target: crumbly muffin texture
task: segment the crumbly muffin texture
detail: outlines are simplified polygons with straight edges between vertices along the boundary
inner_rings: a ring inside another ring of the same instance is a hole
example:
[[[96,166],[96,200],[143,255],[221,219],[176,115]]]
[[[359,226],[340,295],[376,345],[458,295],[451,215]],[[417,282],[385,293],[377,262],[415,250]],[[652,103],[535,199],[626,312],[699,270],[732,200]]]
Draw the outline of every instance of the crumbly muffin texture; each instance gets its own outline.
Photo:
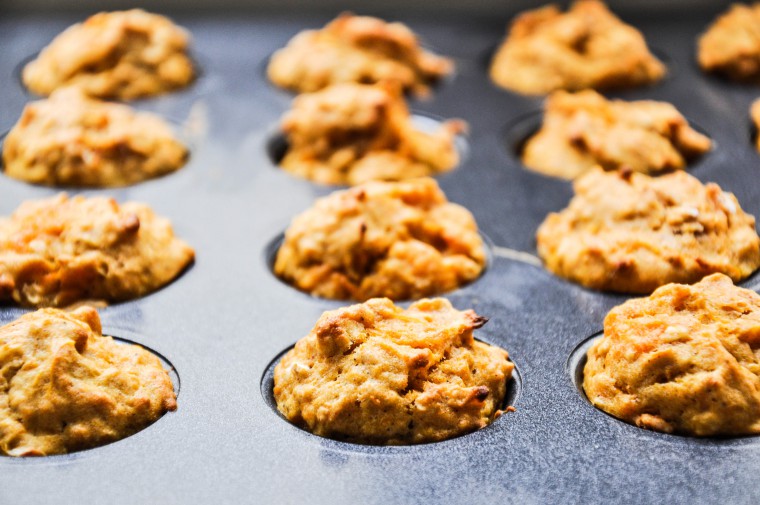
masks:
[[[760,2],[749,5],[741,4],[733,4],[728,11],[721,15],[698,40],[698,61],[701,68],[707,72],[714,72],[725,76],[733,80],[760,83]]]
[[[760,266],[760,239],[755,229],[755,218],[743,212],[736,198],[713,183],[703,184],[682,170],[655,178],[631,171],[609,172],[595,169],[574,182],[575,195],[566,209],[549,215],[537,231],[538,252],[548,269],[558,275],[593,289],[632,293],[650,293],[659,286],[672,282],[693,283],[712,273],[724,273],[737,282],[747,277]]]
[[[173,134],[169,126],[158,116],[144,112],[137,112],[125,105],[89,99],[79,88],[69,87],[55,90],[48,99],[32,102],[26,106],[20,119],[7,135],[3,144],[4,172],[10,177],[36,184],[56,186],[99,187],[114,187],[130,185],[175,171],[184,165],[189,151]]]
[[[398,88],[388,83],[369,85],[348,83],[335,85],[318,92],[301,95],[294,100],[292,109],[282,118],[281,128],[287,139],[288,148],[280,164],[283,169],[298,176],[323,184],[353,185],[372,180],[394,180],[431,175],[451,170],[458,164],[459,158],[455,143],[456,135],[467,127],[462,120],[445,121],[435,132],[429,133],[417,129],[412,123],[408,108]]]
[[[81,196],[68,198],[64,193],[52,198],[24,202],[9,218],[0,218],[0,303],[14,302],[26,306],[66,306],[82,300],[121,301],[145,295],[170,282],[194,260],[194,250],[174,236],[171,225],[166,219],[156,216],[147,205],[132,202],[119,205],[112,199],[101,197],[86,198]]]
[[[475,340],[472,332],[487,322],[471,310],[457,311],[446,299],[421,300],[404,310],[387,299],[373,299],[362,304],[325,312],[308,335],[299,341],[276,366],[274,374],[274,393],[279,411],[290,421],[320,436],[371,444],[411,444],[444,440],[485,427],[499,414],[514,365],[508,361],[507,351]]]
[[[418,95],[429,95],[431,84],[453,71],[454,65],[452,61],[423,50],[413,32],[405,25],[397,22],[389,23],[377,18],[344,13],[320,30],[309,30],[299,33],[282,49],[273,54],[267,69],[269,79],[278,86],[301,92],[314,92],[332,84],[350,82],[359,83],[394,82],[404,89]]]
[[[557,89],[578,90],[587,88],[604,89],[640,86],[656,82],[666,74],[666,67],[651,54],[642,35],[633,27],[624,23],[608,10],[603,2],[595,0],[577,0],[565,14],[554,4],[520,14],[511,25],[506,39],[495,55],[490,68],[491,79],[499,86],[523,94],[545,94]]]
[[[486,262],[485,249],[473,216],[465,208],[449,202],[434,180],[424,178],[398,182],[372,182],[318,199],[314,206],[295,218],[286,232],[284,241],[277,254],[274,270],[279,277],[303,291],[326,298],[365,300],[375,297],[387,297],[395,300],[416,299],[452,290],[476,279],[482,272]]]
[[[604,336],[591,347],[584,370],[584,389],[589,400],[600,409],[631,424],[657,431],[697,436],[722,436],[755,435],[760,432],[760,296],[755,292],[734,286],[729,278],[721,274],[714,274],[693,285],[669,284],[658,289],[648,298],[631,300],[611,310],[604,321]]]
[[[60,87],[73,85],[79,87],[88,95],[101,98],[125,100],[156,95],[187,86],[194,78],[193,64],[187,53],[190,37],[185,30],[173,24],[168,18],[137,9],[127,11],[103,12],[93,15],[82,23],[73,25],[56,37],[47,47],[42,50],[37,58],[25,66],[22,76],[23,82],[31,91],[40,95],[47,96]]]
[[[521,154],[523,161],[528,168],[547,175],[571,179],[580,176],[596,166],[611,170],[625,167],[642,173],[655,173],[682,168],[711,148],[710,139],[691,128],[685,118],[670,104],[665,102],[609,100],[591,89],[572,93],[561,90],[552,93],[546,100],[543,123],[539,131],[528,139]]]
[[[42,456],[67,453],[103,445],[126,437],[148,426],[168,411],[176,410],[176,398],[170,377],[156,356],[137,345],[118,344],[110,337],[103,336],[99,316],[92,307],[80,307],[76,311],[66,312],[56,309],[41,309],[0,328],[0,453],[11,456]]]

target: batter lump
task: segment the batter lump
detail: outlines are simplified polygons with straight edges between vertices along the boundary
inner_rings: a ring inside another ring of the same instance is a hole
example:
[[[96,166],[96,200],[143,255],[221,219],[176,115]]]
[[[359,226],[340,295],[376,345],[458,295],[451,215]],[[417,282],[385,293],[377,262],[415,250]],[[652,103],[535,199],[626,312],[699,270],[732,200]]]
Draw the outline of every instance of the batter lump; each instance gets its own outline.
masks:
[[[171,225],[166,219],[156,216],[147,205],[132,202],[119,205],[111,198],[78,196],[73,199],[61,194],[52,198],[24,202],[9,218],[0,218],[0,303],[14,302],[26,306],[66,306],[82,300],[119,301],[136,298],[147,294],[172,281],[194,260],[194,250],[174,236]]]
[[[596,166],[611,170],[625,167],[639,172],[654,173],[682,168],[711,148],[710,139],[691,128],[683,116],[669,103],[653,101],[638,101],[608,100],[591,89],[574,93],[555,91],[547,98],[542,128],[528,139],[522,152],[522,159],[526,166],[540,173],[570,179],[580,176]]]
[[[449,202],[434,180],[424,178],[397,182],[372,182],[318,199],[314,206],[295,218],[286,232],[284,241],[277,254],[274,270],[279,277],[303,291],[326,298],[365,300],[375,297],[387,297],[395,300],[416,299],[453,290],[476,279],[482,272],[486,263],[485,249],[473,216],[465,208]]]
[[[408,109],[398,88],[390,83],[371,85],[349,83],[335,85],[318,92],[301,95],[294,100],[292,109],[282,119],[281,128],[287,139],[288,148],[280,164],[283,169],[298,176],[323,184],[353,185],[372,180],[394,180],[431,175],[451,170],[460,162],[454,138],[467,127],[462,120],[446,121],[431,133],[419,130],[412,124]]]
[[[591,347],[584,370],[584,389],[589,400],[600,409],[631,424],[657,431],[697,436],[720,436],[753,435],[760,433],[760,296],[755,292],[734,286],[729,278],[721,274],[714,274],[693,285],[669,284],[658,289],[648,298],[631,300],[611,310],[604,321],[604,336]]]
[[[432,84],[453,71],[454,67],[452,60],[437,56],[422,49],[414,33],[405,25],[397,22],[389,23],[377,18],[344,13],[320,30],[309,30],[299,33],[282,49],[274,53],[268,66],[268,77],[275,85],[301,92],[314,92],[332,84],[349,82],[362,83],[373,83],[392,80],[405,90],[418,95],[427,95]]]
[[[588,88],[602,89],[631,87],[649,84],[660,80],[666,73],[666,67],[651,54],[642,35],[634,28],[624,23],[608,10],[604,3],[596,0],[577,0],[565,14],[554,4],[520,14],[512,24],[506,39],[497,52],[491,64],[490,76],[497,85],[522,94],[545,94],[557,89],[578,90]]]
[[[473,331],[488,321],[471,310],[458,311],[444,298],[420,300],[405,310],[386,299],[373,299],[361,304],[325,312],[308,335],[299,341],[276,366],[274,374],[274,393],[278,409],[288,420],[320,436],[367,444],[410,444],[439,441],[483,428],[500,414],[509,379],[514,367],[505,350],[474,340]]]
[[[188,149],[175,138],[169,126],[160,117],[144,112],[136,112],[126,105],[98,101],[86,97],[79,88],[69,87],[54,91],[49,99],[28,103],[18,122],[8,134],[2,147],[5,175],[31,183],[55,186],[97,187],[114,187],[130,185],[175,171],[183,166],[188,156]]]
[[[721,74],[733,80],[760,83],[760,3],[755,3],[751,5],[737,4],[732,5],[727,12],[720,16],[698,40],[698,62],[703,71]]]
[[[157,357],[140,346],[116,343],[111,337],[103,336],[98,313],[92,307],[81,307],[71,313],[55,309],[40,309],[0,328],[0,454],[15,456],[42,456],[67,453],[102,445],[127,437],[152,423],[165,413],[176,409],[176,398],[170,378]]]
[[[187,54],[190,37],[185,30],[174,25],[168,18],[136,9],[126,11],[102,12],[92,16],[82,23],[73,25],[59,35],[41,52],[37,58],[25,66],[22,76],[24,84],[34,93],[47,96],[60,87],[72,85],[79,87],[88,95],[101,98],[125,100],[156,95],[187,86],[194,78],[193,63]]]
[[[736,198],[713,183],[703,184],[685,172],[678,171],[655,178],[631,171],[609,172],[595,169],[574,182],[575,195],[566,209],[548,216],[537,232],[538,252],[549,270],[560,276],[594,289],[631,293],[650,293],[659,286],[673,282],[693,283],[712,273],[724,273],[737,282],[747,277],[760,266],[760,240],[755,229],[755,218],[743,212]]]

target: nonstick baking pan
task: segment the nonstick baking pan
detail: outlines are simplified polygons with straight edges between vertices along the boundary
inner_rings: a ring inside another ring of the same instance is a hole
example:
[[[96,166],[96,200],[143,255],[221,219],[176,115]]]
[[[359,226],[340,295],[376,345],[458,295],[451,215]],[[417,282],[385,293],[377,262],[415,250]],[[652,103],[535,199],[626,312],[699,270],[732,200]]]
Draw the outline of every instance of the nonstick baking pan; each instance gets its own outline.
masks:
[[[275,411],[271,396],[271,365],[313,326],[320,314],[343,303],[310,297],[280,282],[270,271],[272,250],[291,218],[334,189],[297,179],[275,167],[277,121],[294,96],[269,84],[264,76],[267,59],[299,30],[321,26],[339,12],[288,10],[221,14],[164,11],[194,34],[194,56],[203,73],[194,85],[184,91],[132,103],[138,109],[155,111],[176,125],[193,149],[188,165],[175,174],[124,189],[82,192],[145,202],[173,222],[176,233],[196,248],[197,262],[176,281],[150,296],[101,309],[104,332],[149,347],[173,367],[179,407],[136,435],[106,446],[67,455],[25,459],[0,457],[0,503],[145,504],[231,503],[324,504],[586,503],[760,504],[760,438],[700,439],[644,431],[592,408],[577,385],[584,346],[601,331],[604,314],[627,297],[591,291],[557,278],[542,269],[535,252],[535,231],[548,212],[564,208],[572,194],[571,183],[526,171],[513,151],[540,124],[541,97],[522,97],[493,86],[487,76],[488,61],[503,36],[510,16],[438,12],[432,2],[429,11],[370,12],[408,23],[433,50],[456,59],[457,73],[437,86],[430,100],[409,100],[412,111],[422,119],[463,118],[470,123],[462,165],[437,179],[451,200],[470,208],[490,243],[491,262],[480,280],[446,295],[458,309],[472,308],[491,319],[475,336],[507,349],[516,366],[509,402],[516,408],[480,431],[439,443],[392,447],[357,445],[318,437],[289,424]],[[669,101],[714,141],[714,148],[688,170],[702,181],[713,181],[735,194],[746,212],[760,216],[760,155],[754,150],[748,108],[760,89],[701,74],[695,63],[695,38],[727,4],[721,2],[701,12],[685,8],[679,16],[658,16],[656,12],[629,12],[622,17],[639,28],[670,72],[658,85],[611,93],[607,96]],[[82,12],[0,12],[0,131],[8,131],[32,96],[19,84],[19,67],[69,25],[91,14]],[[0,215],[9,215],[23,200],[55,195],[56,189],[28,185],[0,175]],[[11,322],[25,310],[0,306],[0,323]],[[760,284],[757,275],[741,284],[755,290]]]

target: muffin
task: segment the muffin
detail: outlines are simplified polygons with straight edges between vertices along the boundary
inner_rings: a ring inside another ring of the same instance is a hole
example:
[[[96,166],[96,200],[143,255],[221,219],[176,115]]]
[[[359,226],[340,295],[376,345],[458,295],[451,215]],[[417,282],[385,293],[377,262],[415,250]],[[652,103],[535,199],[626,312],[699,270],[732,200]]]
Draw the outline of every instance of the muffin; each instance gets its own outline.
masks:
[[[119,205],[111,198],[79,196],[69,199],[64,193],[52,198],[24,202],[9,218],[0,218],[0,303],[13,302],[30,307],[65,306],[84,300],[119,301],[140,297],[172,281],[194,260],[194,250],[174,236],[171,225],[166,219],[156,216],[147,205],[132,202]]]
[[[267,69],[268,78],[276,85],[299,92],[314,92],[336,83],[375,83],[383,81],[393,81],[405,90],[423,96],[429,94],[431,85],[454,70],[454,65],[452,61],[423,50],[415,34],[405,25],[397,22],[389,23],[377,18],[343,13],[320,30],[307,30],[299,33],[282,49],[273,54]]]
[[[452,169],[460,162],[454,138],[467,127],[462,120],[446,121],[431,133],[418,130],[412,123],[408,108],[398,88],[389,83],[371,85],[346,83],[335,85],[314,93],[300,95],[294,100],[292,108],[281,120],[281,129],[286,137],[288,146],[279,166],[293,174],[322,184],[353,185],[372,180],[394,180],[438,174]]]
[[[760,296],[755,292],[734,286],[726,275],[714,274],[693,285],[669,284],[658,289],[648,298],[631,300],[611,310],[604,321],[604,336],[591,347],[584,370],[583,386],[589,400],[598,408],[626,422],[652,430],[696,436],[722,436],[755,435],[760,433],[760,360],[757,353],[760,330]]]
[[[321,198],[311,208],[294,218],[277,253],[274,268],[276,275],[301,290],[316,296],[334,299],[351,299],[362,301],[375,297],[387,297],[395,300],[416,299],[453,290],[476,279],[484,269],[486,262],[485,249],[473,216],[465,208],[449,202],[434,180],[423,178],[397,182],[371,182]]]
[[[496,53],[490,68],[491,79],[499,86],[523,94],[545,94],[557,89],[578,90],[587,88],[604,89],[641,86],[659,81],[666,73],[666,67],[651,54],[642,35],[634,28],[624,23],[608,10],[603,2],[595,0],[577,0],[565,14],[554,4],[520,14],[511,25],[506,39]]]
[[[631,293],[649,293],[661,285],[673,282],[694,283],[710,273],[723,272],[737,282],[747,277],[760,266],[760,239],[755,229],[755,218],[743,212],[736,198],[713,183],[704,184],[682,170],[655,178],[628,170],[609,172],[595,169],[574,182],[575,195],[566,209],[549,215],[539,228],[537,234],[538,252],[549,270],[560,276],[594,289]]]
[[[638,101],[608,100],[593,90],[570,93],[560,90],[552,93],[546,100],[544,117],[541,129],[527,140],[521,154],[524,164],[530,169],[548,175],[570,179],[580,176],[596,166],[609,170],[625,167],[638,172],[653,174],[669,170],[680,169],[712,148],[710,139],[691,128],[685,118],[669,103],[646,100]]]
[[[760,34],[757,29],[760,25],[760,3],[755,3],[751,5],[734,4],[712,24],[704,34],[698,39],[698,62],[703,71],[716,73],[737,81],[760,83]]]
[[[750,114],[753,126],[754,126],[754,139],[755,145],[757,150],[760,151],[760,134],[757,133],[760,132],[760,99],[756,99],[752,104],[750,110]]]
[[[22,78],[27,88],[36,94],[47,96],[60,87],[73,85],[79,87],[88,95],[101,98],[125,100],[156,95],[185,87],[195,79],[193,64],[187,53],[190,37],[185,30],[173,24],[168,18],[137,9],[127,11],[103,12],[93,15],[82,23],[73,25],[55,38],[39,55],[23,69]]]
[[[125,105],[98,101],[89,98],[77,87],[68,87],[55,90],[48,99],[32,102],[26,106],[20,119],[8,134],[3,144],[3,161],[6,175],[27,182],[52,186],[113,187],[130,185],[175,171],[183,166],[188,156],[188,149],[175,138],[169,126],[159,117],[149,113],[137,112]]]
[[[291,422],[320,436],[367,444],[411,444],[440,441],[483,428],[499,416],[513,367],[505,350],[474,340],[472,331],[481,327],[488,321],[471,310],[459,311],[443,298],[420,300],[404,310],[387,299],[373,299],[361,304],[325,312],[308,335],[300,340],[278,363],[274,372],[274,394],[279,411]]]
[[[170,378],[157,357],[139,346],[116,343],[111,337],[103,336],[99,315],[92,307],[81,307],[71,313],[55,309],[40,309],[0,328],[0,454],[12,456],[42,456],[67,453],[103,445],[126,437],[148,426],[168,411],[176,410],[176,398]]]

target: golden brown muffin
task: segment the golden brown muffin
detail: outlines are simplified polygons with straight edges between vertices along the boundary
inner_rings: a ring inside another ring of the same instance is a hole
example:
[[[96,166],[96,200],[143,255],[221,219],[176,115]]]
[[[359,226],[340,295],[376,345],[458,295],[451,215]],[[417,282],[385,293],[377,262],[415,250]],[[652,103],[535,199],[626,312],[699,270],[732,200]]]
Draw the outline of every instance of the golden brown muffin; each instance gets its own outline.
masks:
[[[396,180],[431,175],[451,170],[458,164],[459,158],[455,143],[456,136],[467,128],[462,120],[445,121],[435,133],[427,133],[416,129],[412,123],[406,103],[397,87],[388,83],[372,85],[347,83],[335,85],[314,93],[300,95],[293,102],[293,107],[282,119],[281,128],[287,139],[288,149],[279,165],[286,171],[322,184],[344,184],[353,185],[372,180]]]
[[[168,18],[137,9],[127,11],[101,12],[90,17],[85,22],[73,25],[59,35],[41,52],[37,58],[25,66],[22,77],[24,84],[34,93],[47,96],[60,87],[73,85],[79,87],[88,95],[103,98],[124,100],[156,95],[187,86],[194,78],[193,64],[187,54],[190,37],[185,30],[173,24]]]
[[[137,345],[118,344],[111,337],[103,336],[98,313],[92,307],[81,307],[70,313],[55,309],[41,309],[0,328],[0,454],[15,456],[42,456],[72,452],[106,444],[126,437],[148,426],[168,411],[176,410],[176,398],[170,378],[155,355]]]
[[[175,237],[169,221],[155,215],[147,205],[132,202],[119,205],[112,199],[101,197],[86,198],[79,196],[69,199],[64,193],[52,198],[24,202],[9,218],[0,218],[0,303],[12,301],[25,306],[64,306],[83,300],[121,301],[142,296],[170,282],[194,260],[194,250]]]
[[[268,77],[274,84],[300,92],[314,92],[336,83],[373,83],[392,80],[406,90],[419,95],[428,95],[431,84],[453,71],[453,61],[422,50],[414,33],[405,25],[397,22],[389,23],[377,18],[343,13],[320,30],[307,30],[299,33],[282,49],[273,54],[267,69]]]
[[[501,87],[524,94],[545,94],[557,89],[578,90],[587,88],[604,89],[640,86],[653,83],[661,79],[666,73],[666,67],[651,54],[642,35],[633,27],[624,23],[607,9],[603,2],[595,0],[577,0],[566,14],[554,4],[520,14],[511,25],[507,37],[492,61],[490,72],[492,80]]]
[[[720,16],[698,40],[698,59],[700,67],[705,71],[718,73],[735,80],[742,81],[760,82],[760,2],[751,5],[733,4],[727,12]]]
[[[760,99],[756,99],[752,104],[750,110],[750,115],[755,129],[754,136],[755,145],[757,150],[760,151]]]
[[[548,270],[589,288],[630,293],[649,293],[660,286],[672,282],[693,283],[711,273],[722,272],[736,281],[746,278],[760,266],[760,239],[755,229],[755,218],[743,212],[733,194],[724,192],[714,183],[703,184],[685,172],[678,171],[655,178],[631,171],[609,172],[595,169],[574,182],[575,194],[568,207],[559,213],[551,213],[539,228],[537,234],[538,251]]]
[[[624,167],[646,174],[684,168],[692,160],[711,149],[710,139],[691,128],[685,118],[670,104],[665,102],[609,100],[592,90],[569,93],[561,90],[554,92],[547,98],[542,128],[526,142],[521,157],[526,166],[540,173],[570,179],[580,176],[597,165],[609,171]]]
[[[458,311],[444,298],[420,300],[404,310],[387,299],[373,299],[361,304],[325,312],[308,335],[300,340],[277,364],[274,374],[274,393],[279,411],[290,421],[320,436],[372,444],[412,444],[444,440],[485,427],[499,415],[514,366],[503,349],[473,340],[473,331],[488,322],[471,310]]]
[[[481,274],[486,262],[485,249],[473,216],[465,208],[449,202],[434,180],[424,178],[398,182],[372,182],[344,191],[338,191],[316,201],[314,206],[293,219],[275,261],[274,270],[279,277],[303,291],[325,298],[365,300],[374,297],[387,297],[395,300],[416,299],[452,290],[474,280]]]
[[[760,434],[760,296],[755,292],[734,286],[729,278],[721,274],[714,274],[693,285],[669,284],[658,289],[648,298],[631,300],[613,309],[604,320],[604,336],[590,348],[584,371],[584,388],[587,396],[594,405],[614,416],[641,427],[664,432],[700,436],[722,436]]]
[[[138,113],[126,105],[104,102],[87,98],[79,88],[70,87],[55,90],[48,99],[32,102],[26,106],[18,122],[8,134],[2,147],[5,175],[32,183],[54,186],[103,187],[126,186],[178,170],[187,161],[188,149],[175,138],[169,126],[158,116],[143,112]]]

